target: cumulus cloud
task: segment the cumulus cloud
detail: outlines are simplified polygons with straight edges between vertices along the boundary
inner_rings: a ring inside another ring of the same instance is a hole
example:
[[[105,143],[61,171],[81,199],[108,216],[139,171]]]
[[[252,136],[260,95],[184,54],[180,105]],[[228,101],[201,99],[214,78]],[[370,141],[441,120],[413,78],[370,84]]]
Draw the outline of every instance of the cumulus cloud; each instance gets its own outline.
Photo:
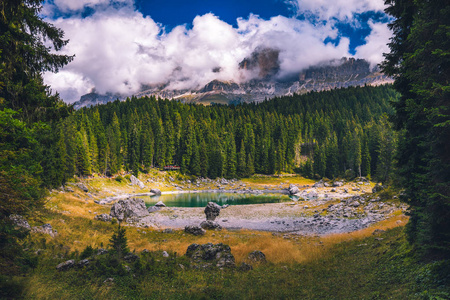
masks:
[[[370,35],[366,37],[365,41],[366,43],[356,48],[356,57],[363,58],[367,60],[371,63],[371,67],[375,66],[383,60],[383,53],[389,53],[389,48],[387,44],[389,40],[392,35],[392,33],[388,28],[386,24],[380,23],[376,23],[369,21],[369,26],[371,27],[372,31]]]
[[[352,19],[353,15],[369,11],[384,11],[385,6],[384,4],[384,0],[332,0],[334,1],[326,0],[287,0],[286,2],[292,5],[299,15],[312,15],[324,20],[334,19],[343,20],[348,19],[346,20]]]
[[[238,19],[236,28],[211,13],[196,17],[189,28],[185,25],[178,26],[167,32],[161,24],[135,10],[131,0],[122,0],[128,5],[116,6],[107,6],[96,10],[88,17],[83,18],[75,14],[68,18],[61,18],[51,21],[58,27],[63,29],[70,42],[63,50],[63,54],[76,55],[75,59],[58,74],[45,74],[45,79],[54,91],[58,91],[66,102],[73,102],[79,100],[80,96],[94,90],[102,94],[108,93],[130,95],[139,91],[143,85],[167,85],[172,89],[196,89],[215,79],[242,82],[253,78],[258,74],[239,68],[239,63],[253,53],[255,49],[270,48],[279,50],[280,69],[277,77],[284,78],[297,73],[303,69],[315,64],[349,55],[349,39],[341,38],[338,44],[324,43],[327,38],[335,39],[339,34],[333,24],[325,22],[313,24],[308,21],[280,16],[265,20],[255,15]],[[386,34],[378,23],[371,24],[374,33],[368,37],[366,45],[358,48],[358,55],[378,59],[373,53],[377,50]],[[72,10],[112,2],[107,0],[84,0],[80,1],[54,0],[52,5],[57,5]],[[307,3],[313,3],[307,0],[298,0]]]

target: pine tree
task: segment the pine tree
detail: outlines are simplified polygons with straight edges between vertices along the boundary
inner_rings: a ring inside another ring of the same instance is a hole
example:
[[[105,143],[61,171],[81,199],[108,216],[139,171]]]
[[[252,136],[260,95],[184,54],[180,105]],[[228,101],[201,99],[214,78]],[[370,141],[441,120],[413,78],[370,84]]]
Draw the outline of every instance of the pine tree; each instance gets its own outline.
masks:
[[[124,257],[125,255],[126,254],[130,252],[128,246],[128,241],[126,236],[126,232],[125,228],[121,227],[119,222],[119,224],[117,228],[117,230],[112,236],[110,240],[110,247],[112,251],[119,259]]]

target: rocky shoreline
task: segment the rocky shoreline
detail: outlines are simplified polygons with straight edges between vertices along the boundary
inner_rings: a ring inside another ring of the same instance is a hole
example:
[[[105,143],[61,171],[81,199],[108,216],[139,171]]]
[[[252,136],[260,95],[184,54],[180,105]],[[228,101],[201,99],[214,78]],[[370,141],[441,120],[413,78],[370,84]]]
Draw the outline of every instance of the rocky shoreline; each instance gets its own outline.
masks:
[[[396,212],[406,210],[406,205],[382,202],[378,196],[360,188],[356,188],[339,183],[334,186],[325,186],[320,182],[311,187],[305,187],[299,188],[291,185],[288,189],[263,189],[259,190],[245,189],[225,189],[193,190],[161,192],[162,195],[186,193],[234,193],[258,195],[266,193],[276,193],[292,195],[296,197],[293,202],[245,205],[232,205],[222,210],[216,221],[223,228],[229,230],[247,229],[260,231],[287,232],[302,234],[325,234],[351,232],[362,229],[390,217]],[[188,226],[197,225],[204,221],[203,208],[168,207],[160,206],[151,207],[145,213],[138,218],[134,217],[126,220],[127,225],[144,228],[165,229],[182,229]],[[106,198],[98,201],[99,204],[109,204],[115,201],[134,198],[140,196],[151,196],[156,193],[145,193],[143,194],[129,194]],[[353,194],[349,194],[348,188],[352,188]],[[360,187],[366,183],[359,183]]]

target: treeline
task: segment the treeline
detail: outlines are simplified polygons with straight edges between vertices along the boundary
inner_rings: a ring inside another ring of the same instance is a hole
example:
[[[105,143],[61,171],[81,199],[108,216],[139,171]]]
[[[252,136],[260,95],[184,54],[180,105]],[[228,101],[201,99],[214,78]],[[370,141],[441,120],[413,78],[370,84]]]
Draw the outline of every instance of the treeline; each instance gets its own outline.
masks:
[[[301,171],[307,176],[334,177],[343,175],[352,176],[372,176],[384,181],[389,177],[395,145],[395,134],[391,128],[386,115],[392,113],[389,102],[397,99],[397,94],[388,86],[375,87],[351,88],[274,99],[260,104],[243,104],[235,106],[214,105],[210,106],[188,104],[149,97],[128,99],[124,102],[116,101],[103,105],[82,109],[54,126],[54,137],[57,141],[57,147],[47,149],[48,165],[44,166],[49,181],[60,184],[75,174],[81,176],[97,173],[111,175],[123,169],[137,173],[151,167],[180,166],[182,173],[211,178],[222,177],[230,178],[250,176],[255,173],[268,174]]]

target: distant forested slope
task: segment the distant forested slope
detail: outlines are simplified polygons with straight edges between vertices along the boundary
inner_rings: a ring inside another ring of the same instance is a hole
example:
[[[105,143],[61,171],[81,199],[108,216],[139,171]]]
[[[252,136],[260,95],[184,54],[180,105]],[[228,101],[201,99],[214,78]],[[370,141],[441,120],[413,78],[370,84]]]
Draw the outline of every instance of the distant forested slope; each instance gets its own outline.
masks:
[[[116,101],[107,104],[80,110],[55,126],[59,148],[54,150],[54,155],[60,163],[61,172],[52,172],[57,182],[75,174],[83,176],[93,173],[114,174],[123,168],[134,173],[144,171],[150,167],[163,167],[167,165],[179,165],[183,173],[206,177],[245,177],[255,173],[270,174],[285,172],[301,171],[306,175],[332,178],[340,175],[355,176],[375,176],[381,180],[386,180],[391,170],[395,136],[387,119],[387,114],[393,113],[389,101],[395,101],[399,95],[389,86],[374,87],[357,87],[278,98],[258,104],[245,104],[234,106],[215,105],[211,106],[184,104],[179,102],[146,97],[138,99],[133,98],[123,102]]]

